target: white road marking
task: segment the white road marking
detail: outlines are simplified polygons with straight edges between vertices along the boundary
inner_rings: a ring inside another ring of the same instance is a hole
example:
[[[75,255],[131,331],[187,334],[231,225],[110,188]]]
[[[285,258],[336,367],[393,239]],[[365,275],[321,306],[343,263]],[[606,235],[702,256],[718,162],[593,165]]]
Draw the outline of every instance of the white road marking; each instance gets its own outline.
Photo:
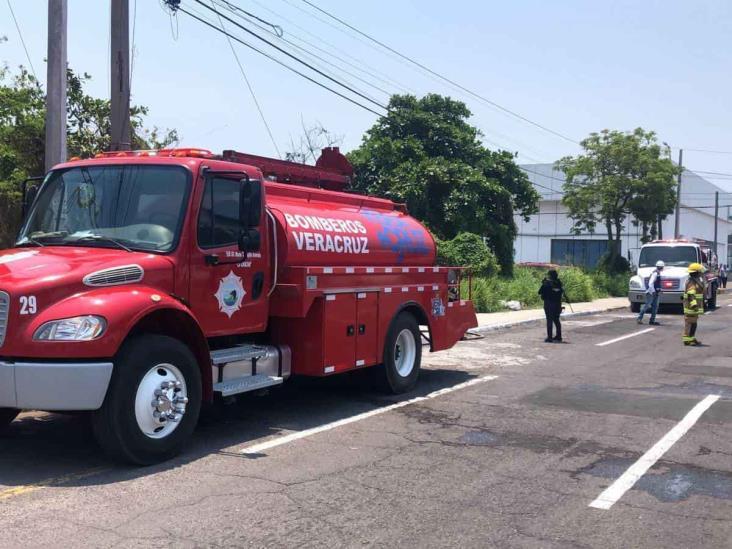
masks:
[[[649,328],[642,330],[629,334],[622,336],[600,343],[596,344],[596,346],[605,346],[611,344],[630,338],[646,333],[650,332],[654,330],[654,328]]]
[[[356,422],[416,403],[431,399],[475,385],[496,379],[498,376],[492,375],[482,376],[456,385],[435,391],[424,396],[418,397],[359,414],[309,429],[292,433],[247,447],[240,451],[241,454],[257,454],[273,448],[352,423]]]
[[[694,406],[679,423],[675,426],[636,462],[620,477],[597,497],[589,506],[594,508],[606,510],[610,509],[668,450],[690,430],[707,409],[719,399],[721,395],[709,395]]]

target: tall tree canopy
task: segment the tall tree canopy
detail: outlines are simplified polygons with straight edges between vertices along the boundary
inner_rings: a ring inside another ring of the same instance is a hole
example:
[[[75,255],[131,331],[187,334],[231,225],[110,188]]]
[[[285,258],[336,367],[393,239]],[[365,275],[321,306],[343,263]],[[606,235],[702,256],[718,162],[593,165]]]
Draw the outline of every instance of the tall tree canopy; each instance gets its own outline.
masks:
[[[20,208],[19,201],[22,181],[28,177],[44,175],[45,124],[45,93],[35,78],[22,68],[17,75],[12,76],[7,68],[0,66],[0,248],[12,243],[19,221]],[[89,74],[78,75],[69,69],[67,73],[67,125],[68,129],[67,146],[69,156],[90,157],[100,151],[108,150],[110,145],[110,118],[111,110],[109,100],[93,98],[84,92],[84,85],[90,78]],[[162,148],[178,141],[178,136],[174,129],[161,132],[156,128],[144,129],[144,117],[149,113],[145,106],[134,106],[130,109],[133,148]]]
[[[388,114],[380,118],[366,134],[360,147],[348,154],[355,169],[354,186],[356,190],[406,203],[411,214],[423,222],[439,239],[449,239],[464,231],[488,237],[489,246],[496,254],[504,273],[510,274],[513,262],[513,244],[517,231],[513,218],[514,211],[526,218],[537,211],[538,194],[515,162],[515,155],[506,151],[490,151],[481,144],[481,131],[468,123],[471,113],[464,103],[434,93],[419,99],[410,95],[394,95],[390,101]]]
[[[676,184],[675,180],[678,170],[662,147],[658,143],[654,132],[638,128],[631,132],[603,130],[599,133],[593,133],[581,142],[585,154],[560,159],[555,165],[566,174],[563,202],[567,207],[574,222],[574,231],[578,233],[583,230],[594,232],[598,224],[602,225],[607,233],[611,254],[616,254],[627,217],[634,216],[633,222],[641,225],[645,242],[658,235],[658,223],[674,210],[676,202]]]

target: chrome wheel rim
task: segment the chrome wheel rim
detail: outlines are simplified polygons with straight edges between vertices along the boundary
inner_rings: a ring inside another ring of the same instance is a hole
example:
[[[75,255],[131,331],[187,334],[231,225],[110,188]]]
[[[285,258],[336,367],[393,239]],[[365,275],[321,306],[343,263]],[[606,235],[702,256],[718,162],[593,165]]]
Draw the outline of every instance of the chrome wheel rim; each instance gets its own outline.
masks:
[[[416,357],[416,344],[414,335],[410,329],[403,329],[397,336],[394,347],[394,361],[397,372],[401,377],[408,377],[413,370]]]
[[[138,386],[135,401],[135,415],[138,426],[144,435],[153,439],[161,439],[167,437],[177,428],[186,412],[188,400],[185,378],[178,368],[171,364],[166,363],[153,366],[143,377]]]

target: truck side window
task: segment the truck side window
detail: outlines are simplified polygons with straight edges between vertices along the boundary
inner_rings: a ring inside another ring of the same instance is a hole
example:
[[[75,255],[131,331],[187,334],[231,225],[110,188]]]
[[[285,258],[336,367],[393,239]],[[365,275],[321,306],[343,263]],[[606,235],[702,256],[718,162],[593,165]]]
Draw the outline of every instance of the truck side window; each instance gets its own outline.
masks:
[[[211,248],[232,245],[237,243],[240,231],[239,214],[239,196],[240,182],[236,180],[219,178],[210,178],[207,182],[203,197],[199,215],[198,232],[198,243],[201,248]]]

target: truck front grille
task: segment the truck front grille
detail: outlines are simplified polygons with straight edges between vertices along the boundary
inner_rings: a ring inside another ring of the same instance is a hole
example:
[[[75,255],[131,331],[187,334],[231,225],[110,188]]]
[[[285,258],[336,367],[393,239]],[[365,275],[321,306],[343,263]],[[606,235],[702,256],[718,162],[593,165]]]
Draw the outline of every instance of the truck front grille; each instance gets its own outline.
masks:
[[[7,324],[9,315],[10,303],[9,295],[7,293],[0,291],[0,348],[3,345],[5,338],[7,330]]]

